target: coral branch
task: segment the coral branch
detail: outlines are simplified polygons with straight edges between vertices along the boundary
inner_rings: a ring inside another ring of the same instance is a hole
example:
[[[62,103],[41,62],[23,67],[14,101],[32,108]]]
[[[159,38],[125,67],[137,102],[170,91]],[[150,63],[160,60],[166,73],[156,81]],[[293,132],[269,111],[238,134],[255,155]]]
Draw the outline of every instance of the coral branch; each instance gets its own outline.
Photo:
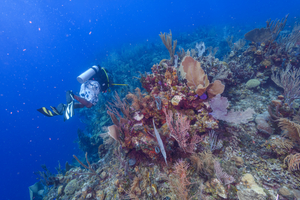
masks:
[[[217,178],[221,181],[223,181],[224,184],[227,185],[235,181],[235,178],[234,180],[233,176],[228,175],[225,171],[224,173],[221,167],[219,162],[217,161],[214,162],[214,167]]]
[[[166,121],[171,132],[171,136],[177,141],[180,147],[181,148],[186,152],[192,153],[194,150],[195,145],[201,141],[202,140],[198,135],[194,135],[191,140],[189,144],[188,141],[190,138],[188,131],[190,127],[190,120],[187,119],[187,117],[180,113],[177,113],[177,119],[178,120],[174,121],[172,111],[170,110],[167,111],[165,107],[162,109],[166,116]]]
[[[87,166],[83,163],[74,155],[73,156],[81,166],[82,166],[88,170],[92,172],[93,173],[89,173],[87,174],[94,175],[95,175],[100,178],[100,177],[93,168],[92,168],[87,156],[87,151],[85,155],[85,156],[87,164],[89,165]]]
[[[120,109],[122,113],[123,113],[125,117],[126,115],[126,118],[130,120],[131,118],[130,114],[129,113],[129,107],[125,101],[120,99],[120,98],[117,92],[115,92],[114,99],[112,102],[108,102],[110,106],[107,106],[108,110],[112,113],[116,114],[119,118],[122,118],[118,111],[117,112],[116,108]]]
[[[281,70],[279,73],[274,72],[274,70],[272,70],[272,74],[271,78],[279,87],[283,88],[284,92],[285,102],[286,103],[290,106],[293,102],[295,99],[299,99],[300,97],[300,69],[298,69],[294,67],[292,69],[292,65],[289,63],[286,68],[285,70]]]
[[[187,170],[189,166],[189,164],[182,160],[180,160],[174,164],[174,171],[173,176],[169,178],[169,183],[173,192],[175,193],[178,198],[177,199],[187,200],[188,198],[188,193],[189,191],[187,187],[188,186],[191,184],[188,178],[187,177]]]
[[[287,162],[288,164],[288,170],[291,171],[299,170],[300,168],[300,153],[297,153],[293,155],[289,155],[284,159],[284,163]]]
[[[172,33],[170,29],[170,34],[165,35],[167,34],[165,32],[164,34],[160,33],[159,35],[164,45],[165,45],[169,52],[170,56],[170,62],[172,66],[174,63],[174,55],[177,44],[177,40],[174,40],[173,43],[173,48],[172,45]]]

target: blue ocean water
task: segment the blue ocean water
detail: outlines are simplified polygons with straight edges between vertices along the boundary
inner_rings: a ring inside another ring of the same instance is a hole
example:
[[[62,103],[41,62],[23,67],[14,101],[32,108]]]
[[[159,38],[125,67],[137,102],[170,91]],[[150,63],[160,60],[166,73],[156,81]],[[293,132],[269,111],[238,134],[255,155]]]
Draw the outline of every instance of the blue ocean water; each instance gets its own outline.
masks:
[[[0,106],[0,140],[1,160],[0,199],[7,200],[29,200],[28,187],[38,180],[34,172],[41,170],[41,165],[45,163],[50,170],[55,172],[54,168],[58,165],[59,160],[61,164],[72,160],[72,154],[80,154],[79,145],[73,142],[77,139],[77,128],[84,128],[77,115],[65,123],[61,117],[47,118],[35,110],[43,106],[54,106],[65,101],[65,94],[67,90],[79,91],[80,85],[75,78],[93,64],[100,64],[106,59],[110,52],[120,48],[125,44],[135,45],[141,43],[160,42],[159,33],[172,31],[175,39],[177,34],[184,32],[190,32],[201,26],[209,26],[228,27],[231,31],[250,30],[255,27],[263,27],[267,19],[281,18],[290,13],[289,20],[298,19],[299,15],[300,1],[295,0],[287,1],[260,1],[256,0],[234,1],[213,0],[209,1],[184,1],[144,0],[136,1],[132,0],[88,1],[65,0],[61,1],[51,1],[17,0],[13,1],[3,0],[0,7],[1,15],[0,22]]]

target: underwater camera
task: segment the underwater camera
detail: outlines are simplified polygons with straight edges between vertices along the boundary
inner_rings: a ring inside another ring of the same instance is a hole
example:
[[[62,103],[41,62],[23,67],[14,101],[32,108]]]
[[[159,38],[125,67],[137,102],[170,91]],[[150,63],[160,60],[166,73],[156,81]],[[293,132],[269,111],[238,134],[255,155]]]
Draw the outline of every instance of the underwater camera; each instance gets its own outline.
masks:
[[[93,66],[87,70],[77,77],[77,81],[82,84],[86,82],[88,80],[99,71],[99,67],[95,65]]]

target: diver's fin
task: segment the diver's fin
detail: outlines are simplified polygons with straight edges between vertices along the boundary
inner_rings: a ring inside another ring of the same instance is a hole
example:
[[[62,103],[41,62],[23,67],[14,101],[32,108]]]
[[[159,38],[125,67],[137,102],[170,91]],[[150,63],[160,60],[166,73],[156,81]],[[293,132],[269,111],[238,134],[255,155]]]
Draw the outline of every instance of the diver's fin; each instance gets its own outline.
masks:
[[[56,108],[54,107],[52,108],[51,106],[52,110],[55,109],[55,110],[59,115],[63,115],[64,111],[66,107],[66,104],[60,103]]]
[[[50,106],[54,114],[55,113],[57,115],[61,115],[57,108]]]
[[[69,119],[74,116],[74,100],[73,95],[70,95],[71,101],[68,103],[64,112],[64,121],[68,120]]]
[[[59,115],[56,110],[53,109],[55,107],[50,107],[52,108],[53,112],[46,108],[47,107],[43,107],[36,110],[38,111],[44,115],[48,117],[52,117],[58,115]]]
[[[68,104],[74,100],[74,95],[72,91],[73,90],[70,90],[66,92],[66,100],[67,104]]]

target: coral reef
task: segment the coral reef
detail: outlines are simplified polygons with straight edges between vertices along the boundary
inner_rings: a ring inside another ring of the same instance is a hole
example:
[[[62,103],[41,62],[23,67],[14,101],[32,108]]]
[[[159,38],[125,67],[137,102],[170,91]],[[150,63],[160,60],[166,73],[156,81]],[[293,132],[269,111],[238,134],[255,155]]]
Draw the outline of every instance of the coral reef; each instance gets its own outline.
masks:
[[[121,75],[115,79],[130,85],[124,89],[116,88],[114,93],[110,93],[99,99],[98,105],[91,109],[80,110],[81,121],[87,124],[85,131],[78,131],[79,145],[86,155],[84,159],[74,156],[75,166],[64,171],[59,169],[57,175],[52,174],[44,166],[45,172],[39,172],[45,186],[44,199],[165,199],[277,199],[293,199],[300,195],[299,157],[300,147],[300,118],[299,103],[300,85],[299,58],[300,26],[296,25],[287,35],[282,32],[287,22],[288,15],[280,21],[267,21],[266,27],[249,31],[241,39],[242,33],[235,33],[231,36],[225,26],[223,36],[216,36],[216,29],[198,28],[188,38],[184,33],[177,36],[178,41],[173,39],[172,32],[159,35],[164,45],[153,44],[149,47],[139,45],[129,51],[125,47],[119,52],[111,53],[104,65],[114,67],[116,72]],[[166,47],[169,53],[169,61],[166,49],[160,46]],[[143,74],[136,71],[147,71]]]

